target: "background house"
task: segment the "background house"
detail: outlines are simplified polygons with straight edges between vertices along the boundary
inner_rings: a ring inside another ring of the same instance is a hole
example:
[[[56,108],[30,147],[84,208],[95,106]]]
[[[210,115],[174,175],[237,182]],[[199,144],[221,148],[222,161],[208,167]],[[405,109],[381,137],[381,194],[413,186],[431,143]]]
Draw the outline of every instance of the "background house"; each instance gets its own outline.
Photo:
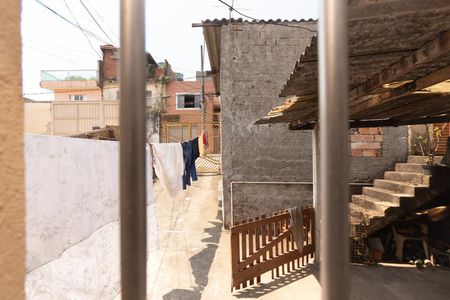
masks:
[[[205,121],[203,125],[202,121],[201,72],[197,72],[199,73],[195,81],[168,81],[166,88],[166,98],[164,112],[161,117],[161,142],[180,142],[194,138],[200,135],[204,126],[207,133],[209,146],[205,153],[220,153],[220,103],[219,98],[215,95],[213,82],[211,76],[205,76]]]

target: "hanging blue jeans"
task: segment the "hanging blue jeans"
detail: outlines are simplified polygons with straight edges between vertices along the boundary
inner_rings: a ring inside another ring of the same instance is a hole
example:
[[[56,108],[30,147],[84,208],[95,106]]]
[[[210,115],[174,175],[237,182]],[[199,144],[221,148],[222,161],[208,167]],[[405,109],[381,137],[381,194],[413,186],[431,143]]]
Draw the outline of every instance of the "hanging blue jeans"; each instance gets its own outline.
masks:
[[[183,189],[186,189],[186,187],[191,185],[191,177],[193,182],[198,180],[196,169],[195,160],[199,157],[198,142],[198,138],[195,138],[194,140],[187,142],[182,143],[184,163],[185,163],[185,168],[183,176]]]

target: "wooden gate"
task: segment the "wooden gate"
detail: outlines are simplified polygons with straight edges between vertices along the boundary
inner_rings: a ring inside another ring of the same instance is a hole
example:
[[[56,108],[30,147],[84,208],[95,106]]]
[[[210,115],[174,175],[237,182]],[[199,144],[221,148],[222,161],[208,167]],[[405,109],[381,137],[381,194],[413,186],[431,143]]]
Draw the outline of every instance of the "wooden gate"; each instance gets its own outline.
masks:
[[[315,217],[313,208],[302,208],[303,222],[305,233],[304,247],[301,254],[297,249],[290,227],[290,216],[287,211],[280,213],[275,213],[268,217],[264,216],[250,220],[242,222],[231,227],[231,252],[232,274],[232,283],[231,290],[236,289],[244,288],[261,282],[261,275],[269,271],[272,271],[272,279],[284,275],[309,263],[309,259],[313,258],[315,250]]]

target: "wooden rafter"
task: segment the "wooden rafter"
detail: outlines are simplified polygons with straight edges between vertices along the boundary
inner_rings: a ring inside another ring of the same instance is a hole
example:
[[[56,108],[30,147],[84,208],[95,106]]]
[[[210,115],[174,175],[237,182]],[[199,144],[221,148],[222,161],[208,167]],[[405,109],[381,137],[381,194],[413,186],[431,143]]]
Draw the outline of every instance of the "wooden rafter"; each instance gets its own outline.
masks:
[[[388,127],[392,126],[395,127],[409,125],[427,124],[436,123],[445,123],[450,122],[450,113],[438,116],[430,116],[417,118],[408,120],[392,119],[369,120],[355,121],[349,121],[349,128],[360,128],[383,127]],[[289,126],[289,130],[309,130],[314,129],[315,124],[314,122],[308,123],[301,123],[291,122]]]
[[[412,71],[420,65],[430,61],[450,52],[450,32],[449,30],[439,33],[437,37],[409,55],[401,59],[386,69],[370,78],[360,85],[350,91],[349,95],[350,101],[350,106],[353,106],[354,102],[358,101],[358,99],[367,95],[378,88],[382,88],[383,84],[389,83]],[[449,78],[446,78],[440,81],[442,81]]]
[[[390,89],[381,93],[371,96],[353,106],[350,105],[350,109],[349,114],[351,117],[363,112],[371,108],[405,96],[410,94],[418,90],[421,90],[426,88],[440,83],[450,78],[450,65],[430,74],[411,82],[405,84],[401,86],[396,88]]]

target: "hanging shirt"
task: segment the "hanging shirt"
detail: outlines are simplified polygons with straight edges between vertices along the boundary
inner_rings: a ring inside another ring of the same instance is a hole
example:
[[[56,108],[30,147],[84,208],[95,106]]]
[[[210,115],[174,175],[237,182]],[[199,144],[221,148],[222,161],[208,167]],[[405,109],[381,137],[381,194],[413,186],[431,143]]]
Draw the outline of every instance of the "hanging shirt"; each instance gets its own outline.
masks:
[[[196,170],[195,160],[199,157],[198,138],[194,138],[196,139],[186,142],[182,143],[183,155],[185,167],[183,177],[183,189],[186,189],[187,185],[191,185],[191,177],[193,182],[198,180]]]
[[[204,149],[207,149],[209,145],[208,146],[208,141],[207,134],[205,130],[203,130],[201,136],[202,134],[202,140]]]
[[[155,143],[151,144],[153,152],[155,173],[160,180],[162,185],[171,197],[175,197],[182,188],[182,180],[184,173],[185,166],[183,156],[183,149],[180,143]]]

